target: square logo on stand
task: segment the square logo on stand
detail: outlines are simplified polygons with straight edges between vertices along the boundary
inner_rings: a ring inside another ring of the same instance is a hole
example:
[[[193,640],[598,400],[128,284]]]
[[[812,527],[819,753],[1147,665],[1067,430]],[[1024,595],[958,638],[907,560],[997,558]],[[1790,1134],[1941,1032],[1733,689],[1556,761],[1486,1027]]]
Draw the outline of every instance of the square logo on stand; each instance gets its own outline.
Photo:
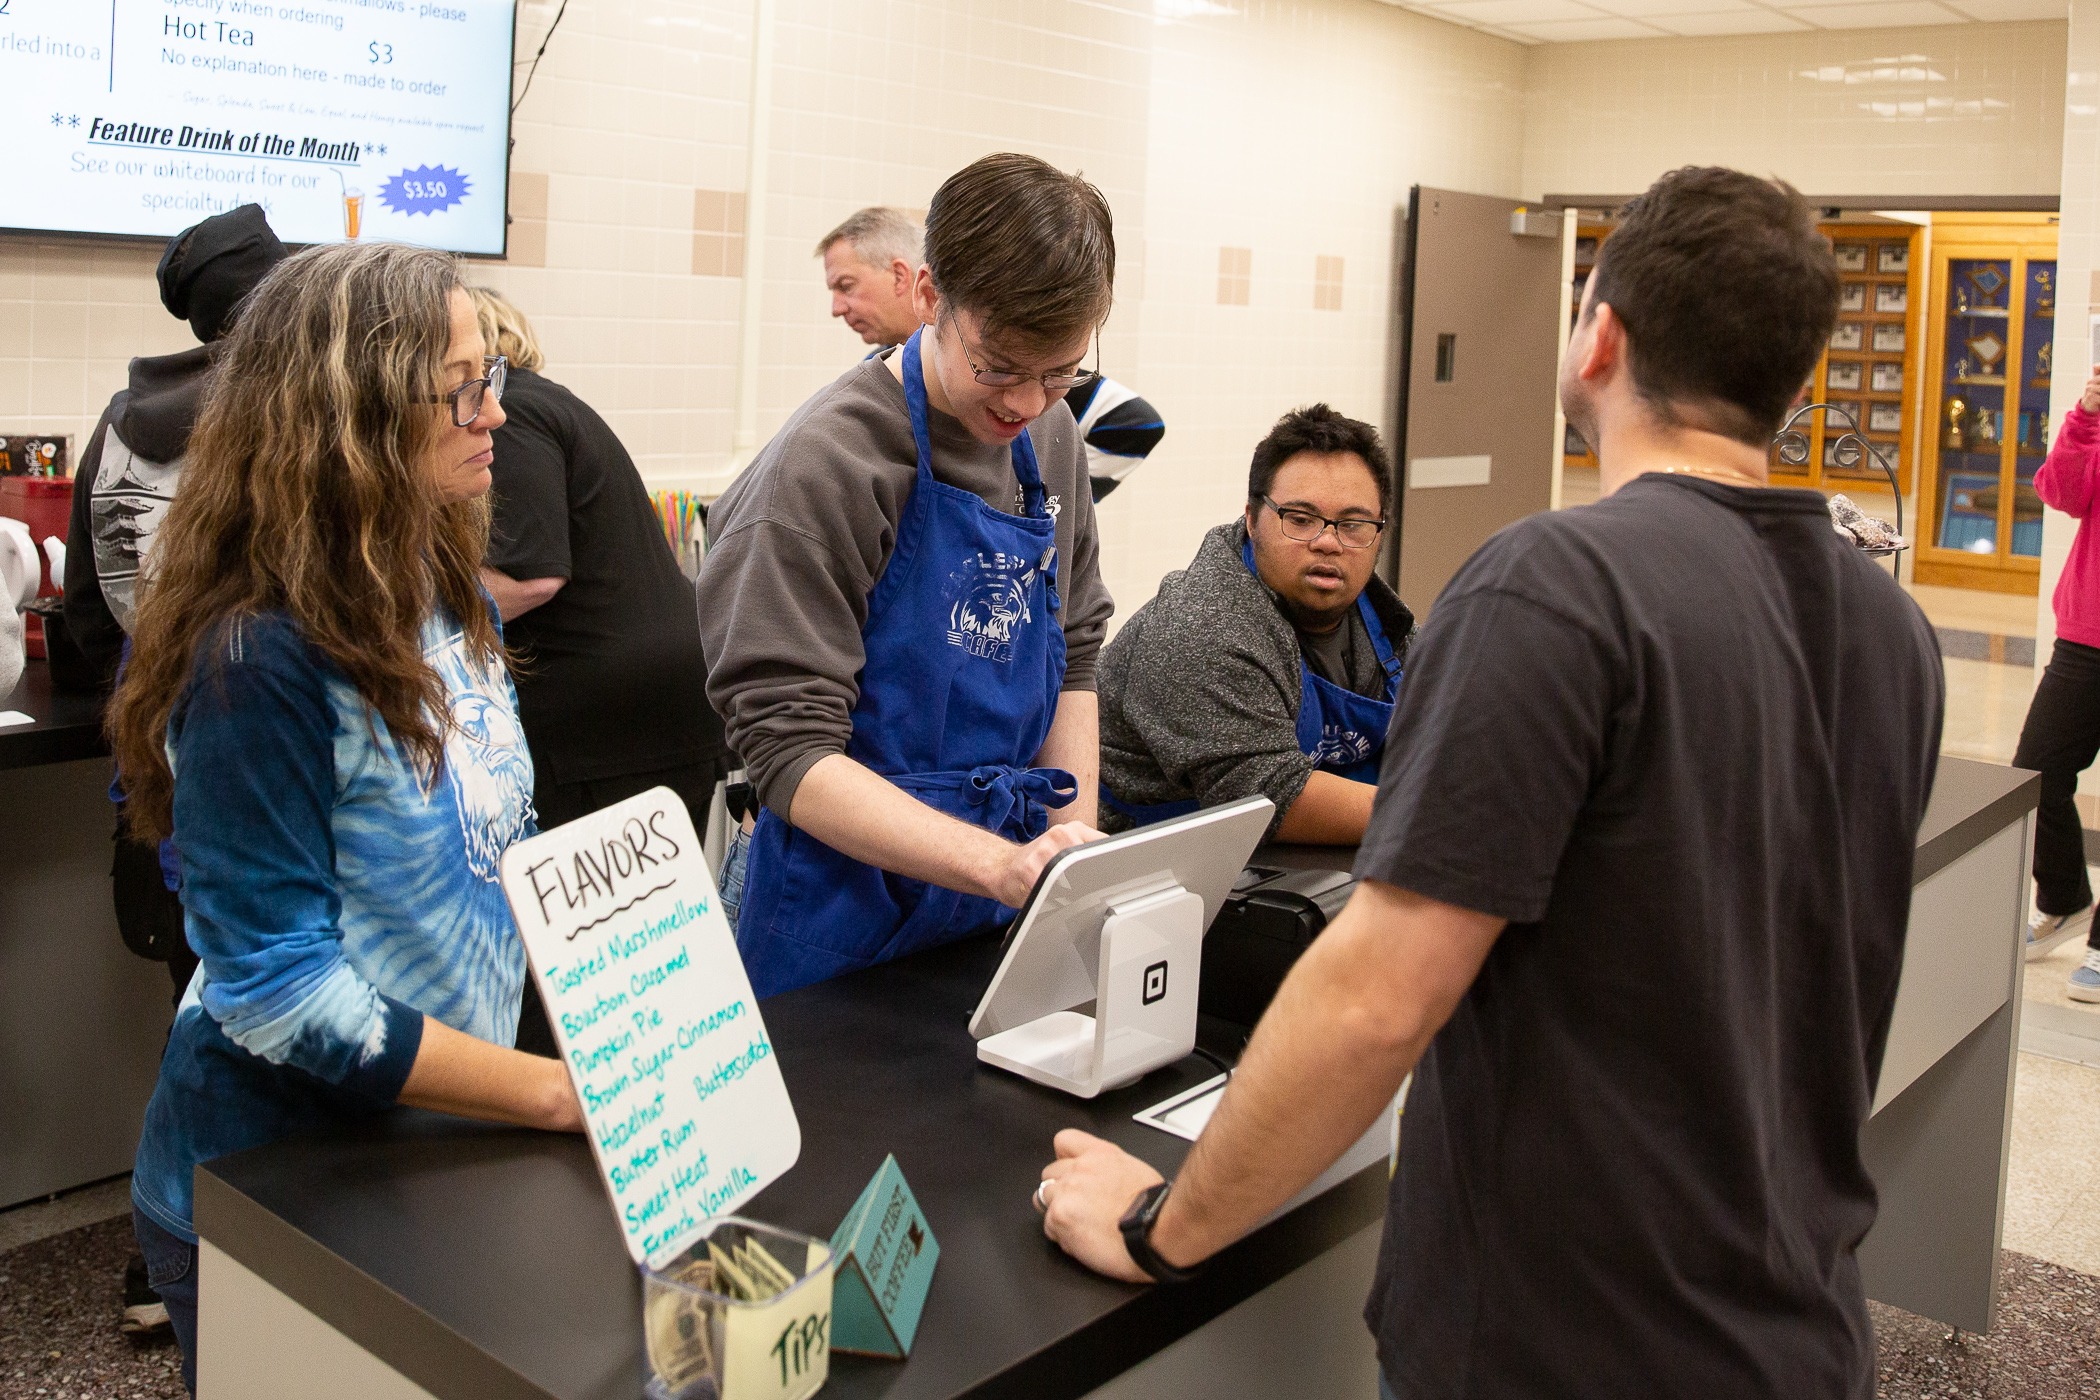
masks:
[[[1167,989],[1168,964],[1165,960],[1146,966],[1144,973],[1142,1003],[1148,1006],[1161,1000],[1166,996]]]

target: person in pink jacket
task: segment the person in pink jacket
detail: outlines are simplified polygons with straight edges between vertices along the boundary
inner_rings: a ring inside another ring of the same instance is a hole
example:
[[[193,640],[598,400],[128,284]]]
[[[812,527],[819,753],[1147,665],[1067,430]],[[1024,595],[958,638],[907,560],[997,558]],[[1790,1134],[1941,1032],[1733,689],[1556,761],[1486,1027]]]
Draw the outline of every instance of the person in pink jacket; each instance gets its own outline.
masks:
[[[2029,960],[2042,956],[2084,928],[2089,943],[2083,965],[2071,974],[2068,995],[2078,1001],[2100,1003],[2100,931],[2093,924],[2094,897],[2088,876],[2082,823],[2073,799],[2079,774],[2100,755],[2100,531],[2094,528],[2093,515],[2100,502],[2100,371],[2096,371],[2067,417],[2034,483],[2040,497],[2080,522],[2053,598],[2058,638],[2029,708],[2013,763],[2041,773],[2042,786],[2034,849],[2037,912],[2030,923],[2027,951]]]

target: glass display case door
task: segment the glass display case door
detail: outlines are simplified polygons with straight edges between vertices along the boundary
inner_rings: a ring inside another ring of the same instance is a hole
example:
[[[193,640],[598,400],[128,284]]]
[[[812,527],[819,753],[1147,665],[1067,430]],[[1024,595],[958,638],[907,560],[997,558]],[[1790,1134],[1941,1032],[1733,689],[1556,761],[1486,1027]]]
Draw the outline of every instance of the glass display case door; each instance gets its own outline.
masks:
[[[1922,485],[1917,582],[2033,593],[2038,582],[2043,507],[2032,482],[2048,448],[2050,382],[2057,272],[2052,228],[2048,241],[1949,242],[1935,249],[1927,370],[1934,401],[1929,440],[1919,458],[1930,465]]]
[[[1924,285],[1918,252],[1922,231],[1900,224],[1824,223],[1820,228],[1831,239],[1840,279],[1840,310],[1833,332],[1808,388],[1809,396],[1836,412],[1811,415],[1797,426],[1809,438],[1809,459],[1796,469],[1774,456],[1771,463],[1773,483],[1879,497],[1864,503],[1886,514],[1886,477],[1877,463],[1862,459],[1848,467],[1839,460],[1838,439],[1854,428],[1897,473],[1900,492],[1910,495],[1914,476],[1914,424],[1923,357],[1919,349]]]

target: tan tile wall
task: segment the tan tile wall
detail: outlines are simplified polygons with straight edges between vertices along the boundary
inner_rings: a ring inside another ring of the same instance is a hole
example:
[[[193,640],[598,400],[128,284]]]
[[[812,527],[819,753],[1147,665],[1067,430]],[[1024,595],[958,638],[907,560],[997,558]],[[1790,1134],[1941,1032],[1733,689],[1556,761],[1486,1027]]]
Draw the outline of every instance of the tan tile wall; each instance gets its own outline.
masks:
[[[1152,458],[1104,504],[1101,515],[1106,573],[1123,617],[1150,596],[1162,572],[1186,566],[1205,530],[1234,516],[1243,504],[1251,448],[1282,412],[1321,398],[1390,432],[1394,238],[1413,183],[1515,196],[1520,173],[1523,51],[1501,40],[1363,0],[1272,0],[1262,3],[1157,0],[1149,111],[1145,276],[1139,356],[1107,366],[1161,409],[1168,431]],[[1219,304],[1220,246],[1252,250],[1247,305]],[[1349,273],[1341,310],[1315,309],[1317,258],[1341,258]]]
[[[546,260],[550,181],[545,173],[513,169],[510,186],[508,239],[504,261],[513,267],[546,267]]]
[[[1251,298],[1252,250],[1244,247],[1224,247],[1219,249],[1217,303],[1222,306],[1248,306]]]
[[[1633,193],[1678,165],[1717,163],[1781,175],[1811,194],[2053,194],[2064,154],[2065,23],[2048,21],[1536,46],[1527,51],[1524,195]]]
[[[1344,258],[1320,254],[1315,261],[1313,304],[1315,310],[1340,311],[1343,307],[1343,280]]]

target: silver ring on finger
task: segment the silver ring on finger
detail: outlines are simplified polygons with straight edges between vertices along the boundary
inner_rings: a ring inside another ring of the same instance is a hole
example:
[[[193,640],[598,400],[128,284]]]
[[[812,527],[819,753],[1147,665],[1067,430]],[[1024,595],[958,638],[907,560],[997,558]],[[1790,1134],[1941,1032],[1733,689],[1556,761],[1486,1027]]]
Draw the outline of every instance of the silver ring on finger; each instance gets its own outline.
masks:
[[[1048,1179],[1039,1183],[1032,1197],[1032,1205],[1037,1214],[1046,1214],[1048,1207],[1047,1189],[1051,1183]]]

